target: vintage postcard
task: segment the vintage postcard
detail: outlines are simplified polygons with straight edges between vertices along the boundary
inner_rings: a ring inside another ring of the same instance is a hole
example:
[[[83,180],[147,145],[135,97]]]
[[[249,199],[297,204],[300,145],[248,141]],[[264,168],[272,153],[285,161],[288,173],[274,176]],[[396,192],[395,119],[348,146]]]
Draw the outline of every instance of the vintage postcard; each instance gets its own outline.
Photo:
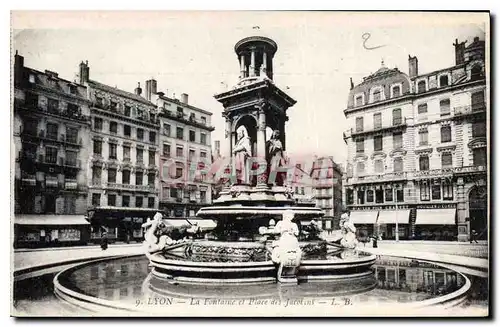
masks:
[[[11,21],[11,64],[12,278],[11,314],[16,317],[154,316],[167,317],[397,317],[401,316],[486,317],[490,315],[489,227],[490,175],[490,16],[488,12],[448,12],[134,11],[15,11]]]

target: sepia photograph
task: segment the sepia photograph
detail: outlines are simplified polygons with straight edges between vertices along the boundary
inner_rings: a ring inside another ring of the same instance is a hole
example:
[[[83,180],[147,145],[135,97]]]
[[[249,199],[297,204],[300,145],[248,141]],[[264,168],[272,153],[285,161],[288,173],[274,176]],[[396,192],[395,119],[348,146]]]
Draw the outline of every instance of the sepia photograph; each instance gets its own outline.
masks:
[[[490,13],[486,11],[467,12],[273,11],[11,11],[10,134],[11,203],[10,214],[11,295],[10,314],[15,317],[467,317],[491,317],[490,300],[490,131]]]

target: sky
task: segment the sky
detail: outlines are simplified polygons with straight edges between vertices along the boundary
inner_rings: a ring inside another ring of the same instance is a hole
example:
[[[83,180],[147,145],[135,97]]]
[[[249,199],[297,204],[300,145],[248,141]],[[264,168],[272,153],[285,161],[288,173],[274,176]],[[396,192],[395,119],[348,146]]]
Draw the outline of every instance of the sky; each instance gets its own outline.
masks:
[[[188,93],[190,104],[212,112],[212,125],[216,128],[212,135],[212,142],[224,139],[224,122],[221,114],[223,109],[213,96],[238,82],[239,66],[233,45],[242,38],[253,35],[264,35],[278,42],[278,50],[274,58],[274,83],[296,100],[297,104],[288,110],[289,120],[286,127],[287,151],[289,155],[330,155],[340,164],[345,163],[347,152],[342,133],[349,128],[343,112],[346,108],[351,76],[355,84],[380,68],[382,59],[386,67],[408,72],[408,54],[418,57],[420,74],[454,65],[454,39],[471,41],[475,35],[484,40],[487,29],[485,14],[419,13],[392,13],[278,12],[27,12],[12,14],[12,50],[25,57],[25,65],[35,69],[56,71],[62,78],[74,80],[81,60],[88,60],[91,79],[132,92],[139,81],[144,90],[145,80],[152,78],[158,80],[158,90],[179,98],[181,93]],[[366,50],[364,44],[367,48],[381,46],[373,50]]]

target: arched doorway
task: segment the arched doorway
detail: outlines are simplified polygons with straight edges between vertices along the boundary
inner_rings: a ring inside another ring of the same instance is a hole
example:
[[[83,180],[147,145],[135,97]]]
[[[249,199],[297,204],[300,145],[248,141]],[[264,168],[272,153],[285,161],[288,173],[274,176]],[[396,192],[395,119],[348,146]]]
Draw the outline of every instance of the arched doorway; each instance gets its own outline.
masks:
[[[487,199],[487,190],[486,186],[474,186],[471,190],[469,194],[469,209],[470,227],[470,231],[475,230],[478,234],[478,239],[487,239],[488,233],[488,222]]]

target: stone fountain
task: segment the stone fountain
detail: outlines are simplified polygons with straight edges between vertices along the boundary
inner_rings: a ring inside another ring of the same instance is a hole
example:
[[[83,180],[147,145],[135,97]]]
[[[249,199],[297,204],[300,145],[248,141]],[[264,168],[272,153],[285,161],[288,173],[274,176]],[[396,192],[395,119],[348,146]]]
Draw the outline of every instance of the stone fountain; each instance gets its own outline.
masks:
[[[254,36],[241,39],[235,47],[240,66],[240,80],[232,89],[214,96],[224,107],[223,116],[226,122],[225,141],[225,162],[227,166],[218,177],[225,185],[213,205],[199,210],[197,217],[216,221],[217,225],[211,232],[200,233],[196,226],[191,226],[185,230],[184,237],[172,237],[172,229],[164,223],[160,214],[146,224],[145,250],[152,266],[155,277],[178,283],[280,283],[288,285],[305,281],[326,280],[363,277],[371,274],[370,268],[375,261],[375,256],[356,252],[355,229],[346,215],[342,220],[343,238],[340,244],[332,244],[320,238],[321,227],[316,223],[324,214],[320,208],[296,205],[290,183],[287,179],[285,124],[288,119],[286,111],[297,102],[276,86],[273,80],[273,58],[277,50],[277,44],[267,37]]]

